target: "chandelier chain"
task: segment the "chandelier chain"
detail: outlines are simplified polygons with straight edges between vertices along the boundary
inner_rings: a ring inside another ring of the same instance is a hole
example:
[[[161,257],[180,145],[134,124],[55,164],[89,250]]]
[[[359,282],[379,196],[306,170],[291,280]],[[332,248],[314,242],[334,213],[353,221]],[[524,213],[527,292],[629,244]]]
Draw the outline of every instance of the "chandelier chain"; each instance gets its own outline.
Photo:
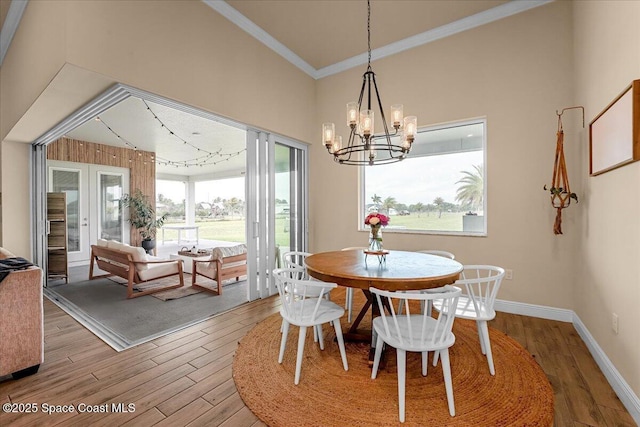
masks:
[[[404,159],[408,154],[415,139],[417,127],[417,116],[403,116],[403,106],[399,104],[391,105],[392,124],[393,128],[391,132],[384,111],[374,72],[371,66],[372,51],[371,46],[371,0],[367,0],[367,30],[368,66],[364,75],[358,101],[347,103],[347,124],[350,129],[348,141],[343,145],[341,136],[335,135],[335,123],[324,123],[322,131],[324,145],[337,163],[349,165],[372,165],[392,163]],[[378,123],[382,123],[383,132],[376,134],[374,129],[374,110],[377,106],[379,110],[379,119]],[[372,103],[374,95],[378,102]]]
[[[370,23],[371,9],[370,5],[370,1],[368,0],[367,4],[368,6],[367,30],[368,34],[368,68],[370,68],[371,64],[371,40]]]

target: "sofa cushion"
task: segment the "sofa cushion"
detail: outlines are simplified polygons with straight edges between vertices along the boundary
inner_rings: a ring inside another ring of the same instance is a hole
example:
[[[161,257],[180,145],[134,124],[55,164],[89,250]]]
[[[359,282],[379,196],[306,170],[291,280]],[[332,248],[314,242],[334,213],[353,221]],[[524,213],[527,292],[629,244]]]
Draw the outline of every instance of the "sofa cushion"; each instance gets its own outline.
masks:
[[[212,249],[212,253],[210,259],[212,262],[198,264],[197,268],[199,272],[202,272],[211,277],[215,276],[217,272],[217,265],[215,261],[219,260],[220,264],[224,264],[224,258],[243,254],[247,253],[247,247],[245,243],[233,246],[225,247],[217,247]],[[244,261],[236,261],[236,262],[225,264],[225,267],[229,267],[246,264]]]
[[[126,244],[122,244],[120,250],[127,253],[131,255],[132,259],[137,262],[144,261],[148,261],[147,257],[146,252],[143,247],[136,247],[130,246]],[[136,264],[135,267],[138,272],[145,270],[148,268],[147,264]]]
[[[113,240],[109,240],[107,243],[107,248],[112,249],[118,250],[122,250],[122,248],[124,245],[123,243]]]
[[[212,250],[211,260],[218,260],[218,258],[222,262],[225,257],[235,256],[247,253],[247,248],[246,244],[242,244],[233,246],[225,247],[217,247]]]
[[[149,264],[146,270],[138,271],[138,275],[140,279],[146,281],[154,279],[160,277],[173,274],[177,274],[179,272],[178,261],[177,259],[176,262],[156,264]]]
[[[39,365],[43,362],[44,350],[43,325],[43,299],[42,270],[35,266],[9,274],[0,286],[0,377]],[[8,422],[1,425],[10,425],[11,421]],[[6,251],[0,249],[0,253]]]

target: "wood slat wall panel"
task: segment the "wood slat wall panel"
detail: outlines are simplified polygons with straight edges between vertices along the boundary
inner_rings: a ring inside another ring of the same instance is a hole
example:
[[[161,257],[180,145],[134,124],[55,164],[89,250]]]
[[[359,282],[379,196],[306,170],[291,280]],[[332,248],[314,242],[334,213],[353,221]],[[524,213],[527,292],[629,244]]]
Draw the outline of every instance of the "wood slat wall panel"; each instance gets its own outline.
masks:
[[[155,153],[151,152],[84,141],[63,137],[47,145],[47,160],[53,160],[111,166],[130,169],[130,182],[129,195],[138,188],[146,195],[154,208],[156,198],[155,177],[156,173],[155,162]],[[131,241],[133,245],[140,245],[141,239],[137,230],[131,229]]]

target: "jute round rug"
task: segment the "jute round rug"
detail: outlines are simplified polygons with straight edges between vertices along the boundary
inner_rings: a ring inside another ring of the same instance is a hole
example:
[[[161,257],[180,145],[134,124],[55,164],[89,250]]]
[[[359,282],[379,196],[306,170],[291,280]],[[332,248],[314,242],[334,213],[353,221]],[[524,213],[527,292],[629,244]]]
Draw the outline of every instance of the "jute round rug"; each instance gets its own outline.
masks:
[[[257,325],[241,340],[233,364],[233,376],[240,395],[247,406],[268,426],[376,426],[399,425],[395,350],[386,351],[386,365],[372,381],[368,360],[368,345],[364,343],[346,343],[349,371],[343,370],[334,331],[325,325],[325,350],[321,351],[308,329],[299,386],[294,385],[294,378],[298,333],[298,327],[291,327],[283,363],[277,363],[281,335],[279,331],[281,319],[280,314],[274,314]],[[450,351],[456,415],[449,416],[441,365],[433,367],[429,356],[428,376],[422,377],[420,366],[420,353],[407,353],[406,404],[406,425],[435,426],[548,426],[553,425],[554,397],[552,388],[545,374],[529,353],[518,343],[501,332],[490,328],[490,332],[496,375],[492,377],[489,373],[486,358],[481,354],[475,322],[456,319],[454,326],[456,342]]]

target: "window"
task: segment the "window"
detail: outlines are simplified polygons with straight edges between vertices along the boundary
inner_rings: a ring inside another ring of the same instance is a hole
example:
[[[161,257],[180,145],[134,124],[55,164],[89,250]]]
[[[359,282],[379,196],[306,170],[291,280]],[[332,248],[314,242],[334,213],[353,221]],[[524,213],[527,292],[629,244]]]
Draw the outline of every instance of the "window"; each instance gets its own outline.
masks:
[[[374,211],[389,215],[390,221],[384,232],[419,232],[443,234],[486,235],[485,144],[486,121],[482,119],[424,128],[419,131],[409,156],[401,162],[364,168],[363,215],[360,225],[364,223],[364,216]]]

